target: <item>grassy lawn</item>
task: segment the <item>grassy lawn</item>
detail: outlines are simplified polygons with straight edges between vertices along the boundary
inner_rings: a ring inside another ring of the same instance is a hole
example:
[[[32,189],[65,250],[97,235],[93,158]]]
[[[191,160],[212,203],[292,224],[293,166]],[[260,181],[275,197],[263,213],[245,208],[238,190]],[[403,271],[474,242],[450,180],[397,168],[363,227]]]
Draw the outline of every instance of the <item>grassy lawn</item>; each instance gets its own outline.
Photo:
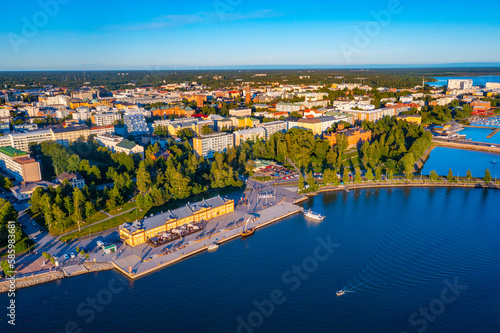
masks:
[[[85,220],[86,223],[81,224],[81,227],[85,227],[85,226],[93,224],[108,218],[109,217],[101,212],[97,212],[97,213],[90,217]],[[62,232],[57,234],[57,235],[62,234],[73,231],[78,229],[78,224],[74,224]]]
[[[354,157],[358,157],[359,155],[358,151],[357,150],[355,151],[349,152],[344,154],[344,159],[347,160]]]
[[[77,231],[62,237],[60,241],[66,241],[75,239],[81,237],[100,232],[117,227],[122,224],[127,222],[131,222],[143,218],[146,212],[141,212],[137,209],[130,212],[113,218],[104,222],[93,225],[79,232]]]
[[[87,225],[95,223],[99,221],[103,220],[108,217],[108,216],[104,214],[101,212],[97,212],[97,213],[93,215],[85,220]]]
[[[105,209],[104,211],[105,211],[111,215],[117,215],[122,213],[123,212],[133,208],[137,207],[136,203],[134,202],[128,202],[126,203],[120,207],[115,208],[110,210]]]
[[[254,177],[254,179],[260,181],[264,182],[268,181],[272,179],[272,177],[268,176],[264,177]]]
[[[355,157],[344,161],[343,163],[344,167],[349,168],[350,168],[351,165],[356,166],[360,164],[360,162],[359,157]]]

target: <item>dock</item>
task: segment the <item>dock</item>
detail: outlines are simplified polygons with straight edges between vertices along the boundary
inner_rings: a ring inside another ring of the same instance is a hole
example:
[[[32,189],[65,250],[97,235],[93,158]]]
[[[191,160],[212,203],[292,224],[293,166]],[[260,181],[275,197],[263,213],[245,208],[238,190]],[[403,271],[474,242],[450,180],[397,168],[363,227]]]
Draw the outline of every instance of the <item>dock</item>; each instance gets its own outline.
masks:
[[[491,138],[499,132],[500,132],[500,128],[498,128],[494,130],[489,134],[488,133],[487,138]]]

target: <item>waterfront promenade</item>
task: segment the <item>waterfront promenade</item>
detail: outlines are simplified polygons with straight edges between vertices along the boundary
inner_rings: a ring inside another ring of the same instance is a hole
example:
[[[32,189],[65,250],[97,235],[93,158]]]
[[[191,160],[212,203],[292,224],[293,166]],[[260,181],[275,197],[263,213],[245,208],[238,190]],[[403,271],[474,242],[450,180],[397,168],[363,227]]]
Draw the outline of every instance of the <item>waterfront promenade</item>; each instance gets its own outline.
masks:
[[[113,230],[102,236],[87,239],[79,239],[66,243],[45,234],[46,242],[36,247],[37,253],[26,254],[19,257],[18,262],[23,266],[31,271],[18,281],[19,288],[86,273],[91,271],[106,270],[113,267],[132,279],[140,277],[206,250],[208,246],[215,242],[219,244],[241,237],[241,233],[250,214],[254,215],[254,220],[248,224],[248,228],[258,229],[301,211],[301,207],[294,204],[306,198],[295,191],[258,182],[253,180],[249,180],[247,190],[244,192],[248,200],[237,205],[234,212],[209,220],[204,230],[157,248],[144,244],[137,247],[131,247],[121,242],[117,231]],[[41,266],[41,252],[48,252],[61,262],[60,271],[51,266],[53,273],[44,272],[49,270],[50,263]],[[64,254],[73,251],[77,247],[84,249],[90,255],[88,260],[78,257],[74,259],[64,260]],[[118,252],[106,254],[96,245],[98,241],[116,243]],[[263,198],[259,195],[265,192],[274,193],[273,197]],[[243,192],[238,192],[232,195],[237,203]],[[2,292],[2,287],[8,281],[0,281],[0,292]],[[94,268],[88,270],[89,263]],[[44,274],[40,274],[42,269]]]
[[[207,250],[208,246],[214,243],[222,244],[241,237],[241,233],[248,217],[252,214],[256,218],[247,226],[257,230],[301,211],[301,207],[296,204],[304,200],[309,196],[313,196],[323,192],[395,187],[434,187],[500,189],[500,185],[493,183],[487,184],[480,180],[466,181],[464,177],[457,181],[450,182],[441,177],[438,181],[432,182],[426,177],[409,180],[399,178],[391,180],[356,183],[334,186],[324,186],[314,192],[298,194],[296,184],[288,183],[274,186],[274,181],[263,183],[250,180],[248,188],[245,192],[248,199],[247,205],[241,202],[232,213],[210,220],[204,230],[160,247],[154,248],[146,244],[136,247],[131,247],[118,241],[118,233],[115,231],[107,235],[105,239],[101,237],[65,244],[54,239],[51,245],[58,254],[68,251],[68,247],[81,246],[89,253],[90,257],[85,263],[81,260],[71,260],[63,262],[60,273],[43,274],[25,277],[18,282],[20,288],[99,270],[116,269],[131,279],[136,279],[197,254]],[[118,249],[116,253],[106,254],[96,246],[97,240],[115,241]],[[271,191],[276,195],[272,198],[262,198],[258,195]],[[3,280],[0,284],[0,293],[3,289],[2,285],[7,283]],[[94,263],[92,270],[86,266]],[[258,237],[258,230],[254,236]]]

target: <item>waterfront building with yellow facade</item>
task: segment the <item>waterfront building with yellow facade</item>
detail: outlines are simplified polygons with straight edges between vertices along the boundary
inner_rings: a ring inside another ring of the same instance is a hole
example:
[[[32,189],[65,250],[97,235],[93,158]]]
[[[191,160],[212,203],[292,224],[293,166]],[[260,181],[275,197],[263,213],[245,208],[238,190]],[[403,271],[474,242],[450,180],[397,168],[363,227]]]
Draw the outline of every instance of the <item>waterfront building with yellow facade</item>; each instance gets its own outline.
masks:
[[[234,200],[223,198],[218,196],[195,203],[189,203],[185,206],[179,208],[150,218],[121,225],[119,229],[120,238],[127,244],[134,247],[146,243],[148,239],[164,234],[170,230],[184,225],[197,223],[209,220],[216,217],[227,214],[234,211]]]

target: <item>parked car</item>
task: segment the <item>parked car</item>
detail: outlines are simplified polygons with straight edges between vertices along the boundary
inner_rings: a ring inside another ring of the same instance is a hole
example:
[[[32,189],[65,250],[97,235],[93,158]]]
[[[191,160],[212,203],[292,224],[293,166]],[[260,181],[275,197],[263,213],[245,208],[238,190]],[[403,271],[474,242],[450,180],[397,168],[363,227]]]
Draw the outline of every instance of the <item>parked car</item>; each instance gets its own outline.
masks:
[[[74,252],[71,252],[70,255],[73,260],[76,256]]]
[[[64,256],[65,260],[69,259],[69,255],[68,254],[64,254]]]

